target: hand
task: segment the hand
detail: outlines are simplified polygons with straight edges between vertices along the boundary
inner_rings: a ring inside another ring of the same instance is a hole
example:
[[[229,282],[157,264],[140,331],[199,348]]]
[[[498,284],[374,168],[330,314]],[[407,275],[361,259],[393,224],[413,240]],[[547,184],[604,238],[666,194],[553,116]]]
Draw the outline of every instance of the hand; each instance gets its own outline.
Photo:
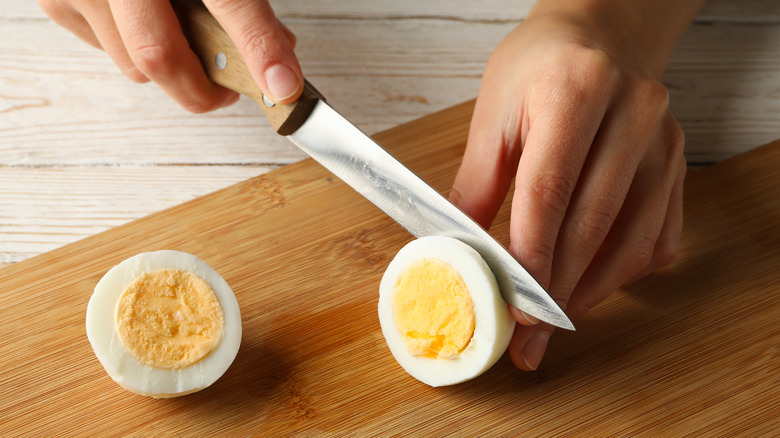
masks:
[[[105,50],[122,72],[134,82],[153,81],[184,108],[192,112],[201,113],[229,105],[238,100],[239,94],[213,83],[206,75],[196,55],[192,52],[169,2],[145,0],[115,0],[103,1],[81,0],[39,0],[40,7],[56,22],[93,46]],[[205,0],[205,4],[237,46],[251,73],[263,93],[278,103],[289,103],[297,99],[303,88],[303,78],[298,61],[293,51],[296,40],[291,31],[278,21],[267,1],[227,1]]]
[[[453,185],[451,199],[487,229],[502,204],[514,178],[510,225],[510,252],[529,270],[572,319],[579,318],[625,283],[637,279],[670,262],[677,253],[682,224],[682,191],[686,168],[683,132],[668,109],[668,92],[657,80],[676,40],[696,13],[689,10],[675,30],[662,28],[672,24],[658,14],[648,22],[660,27],[654,31],[667,31],[667,40],[649,44],[633,34],[648,35],[647,14],[610,8],[575,6],[575,10],[561,11],[555,3],[541,1],[526,20],[499,45],[487,64],[474,112],[464,158]],[[523,370],[536,370],[554,328],[511,307],[517,326],[508,350],[514,363]]]

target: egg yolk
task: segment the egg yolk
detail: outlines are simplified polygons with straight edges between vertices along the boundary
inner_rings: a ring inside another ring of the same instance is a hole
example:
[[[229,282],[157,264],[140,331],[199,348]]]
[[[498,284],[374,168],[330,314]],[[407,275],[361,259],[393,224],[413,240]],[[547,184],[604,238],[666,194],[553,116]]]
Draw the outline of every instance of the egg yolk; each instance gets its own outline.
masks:
[[[129,284],[121,294],[115,309],[115,328],[124,347],[141,363],[149,366],[170,369],[184,368],[200,360],[216,347],[220,339],[224,323],[223,312],[215,293],[207,282],[190,272],[170,269],[144,273]]]
[[[393,291],[393,314],[395,323],[400,332],[408,350],[412,355],[454,360],[468,345],[474,333],[475,321],[472,300],[463,280],[457,271],[448,264],[437,259],[421,259],[412,264],[403,271]]]

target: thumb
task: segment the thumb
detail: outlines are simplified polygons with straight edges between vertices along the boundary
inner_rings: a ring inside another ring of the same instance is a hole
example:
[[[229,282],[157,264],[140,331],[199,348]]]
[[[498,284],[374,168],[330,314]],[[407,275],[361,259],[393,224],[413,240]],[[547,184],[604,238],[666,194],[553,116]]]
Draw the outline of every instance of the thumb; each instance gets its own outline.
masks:
[[[239,0],[221,2],[214,0],[209,0],[204,3],[226,32],[238,49],[256,83],[264,94],[275,103],[286,104],[295,101],[300,95],[303,89],[303,77],[299,63],[293,49],[295,39],[290,32],[276,17],[268,1]]]

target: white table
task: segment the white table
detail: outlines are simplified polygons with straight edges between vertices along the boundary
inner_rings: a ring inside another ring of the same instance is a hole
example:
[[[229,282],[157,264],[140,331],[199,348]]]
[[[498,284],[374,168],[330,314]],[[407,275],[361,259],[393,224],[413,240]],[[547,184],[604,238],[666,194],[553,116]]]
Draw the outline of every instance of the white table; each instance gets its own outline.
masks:
[[[193,115],[179,108],[152,84],[138,85],[124,78],[104,53],[90,47],[49,20],[32,1],[0,0],[0,266],[19,261],[304,158],[302,153],[270,130],[253,102],[245,98],[233,107],[204,115]],[[529,0],[331,0],[274,0],[277,15],[299,36],[297,52],[306,75],[327,96],[330,103],[370,134],[475,97],[485,61],[497,43],[522,19],[533,2]],[[671,92],[672,109],[686,132],[688,160],[696,165],[714,162],[780,137],[780,0],[712,0],[681,40],[662,79]]]

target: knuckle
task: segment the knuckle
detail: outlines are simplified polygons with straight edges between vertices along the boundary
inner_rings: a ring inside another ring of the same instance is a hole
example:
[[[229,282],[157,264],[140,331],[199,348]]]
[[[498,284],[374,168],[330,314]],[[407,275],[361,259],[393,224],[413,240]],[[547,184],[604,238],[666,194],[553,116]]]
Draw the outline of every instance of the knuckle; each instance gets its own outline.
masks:
[[[258,2],[254,0],[209,0],[210,9],[217,11],[224,28],[232,30],[231,37],[243,58],[258,57],[262,60],[282,46],[288,39],[281,24],[276,18],[272,8],[267,2]],[[250,13],[248,16],[247,11],[254,11],[260,15]]]
[[[668,90],[663,84],[656,80],[643,80],[639,91],[651,105],[664,110],[668,108],[670,98]]]
[[[659,131],[655,142],[650,145],[652,147],[647,151],[653,153],[652,160],[652,164],[662,169],[667,169],[671,171],[665,173],[667,182],[672,182],[678,179],[683,179],[687,171],[686,167],[685,144],[685,135],[683,130],[680,125],[668,111],[662,125],[658,127]]]
[[[632,244],[628,258],[626,261],[628,270],[634,275],[643,271],[651,264],[655,250],[656,240],[648,235],[643,235]]]
[[[243,31],[238,38],[238,43],[240,51],[251,56],[258,56],[262,58],[265,58],[275,45],[276,33],[273,29],[265,28],[256,28],[252,27]]]
[[[214,9],[222,12],[220,13],[230,16],[234,16],[241,15],[253,3],[259,3],[254,0],[208,0],[204,2]]]
[[[674,117],[668,117],[667,127],[665,133],[665,141],[671,155],[675,156],[679,156],[684,153],[685,139],[685,135],[683,129]]]
[[[574,183],[568,179],[559,175],[548,173],[538,177],[531,182],[529,188],[530,192],[528,196],[533,197],[532,201],[536,201],[543,208],[549,211],[556,216],[563,217],[567,209],[571,195],[574,189]]]
[[[197,114],[201,114],[213,111],[219,108],[219,105],[212,102],[204,101],[189,101],[185,102],[180,102],[180,106],[186,110],[192,113]]]
[[[567,97],[576,102],[581,102],[601,93],[605,85],[613,82],[616,76],[616,72],[613,61],[608,54],[601,50],[583,46],[579,46],[564,54],[565,58],[553,63],[546,73],[542,81],[545,86],[540,89],[545,90],[565,90]]]
[[[145,83],[150,81],[134,64],[123,69],[123,74],[127,77],[132,81],[138,83]]]
[[[297,45],[298,39],[295,33],[293,32],[288,28],[286,26],[282,25],[282,30],[285,37],[294,49]]]
[[[579,240],[591,253],[595,253],[606,238],[611,228],[614,221],[614,215],[605,207],[594,207],[587,208],[575,225],[575,233]]]
[[[161,74],[169,70],[172,63],[175,62],[176,52],[170,45],[163,42],[157,42],[157,43],[145,45],[130,49],[131,58],[141,72],[153,77]]]
[[[659,81],[647,79],[640,79],[635,86],[634,93],[635,101],[641,103],[635,107],[640,108],[640,118],[648,121],[654,125],[658,124],[661,119],[666,116],[669,106],[670,97],[667,88]]]
[[[524,266],[533,271],[537,271],[548,270],[552,264],[554,253],[554,246],[549,243],[540,243],[536,245],[522,248],[520,260],[521,259]]]
[[[679,244],[677,241],[669,240],[664,240],[658,242],[655,246],[652,257],[651,266],[655,269],[671,264],[676,258],[679,252]]]
[[[615,72],[614,64],[610,56],[605,52],[601,50],[588,47],[582,47],[575,55],[575,62],[578,74],[582,81],[589,86],[595,87],[602,86],[605,79],[611,79]]]

